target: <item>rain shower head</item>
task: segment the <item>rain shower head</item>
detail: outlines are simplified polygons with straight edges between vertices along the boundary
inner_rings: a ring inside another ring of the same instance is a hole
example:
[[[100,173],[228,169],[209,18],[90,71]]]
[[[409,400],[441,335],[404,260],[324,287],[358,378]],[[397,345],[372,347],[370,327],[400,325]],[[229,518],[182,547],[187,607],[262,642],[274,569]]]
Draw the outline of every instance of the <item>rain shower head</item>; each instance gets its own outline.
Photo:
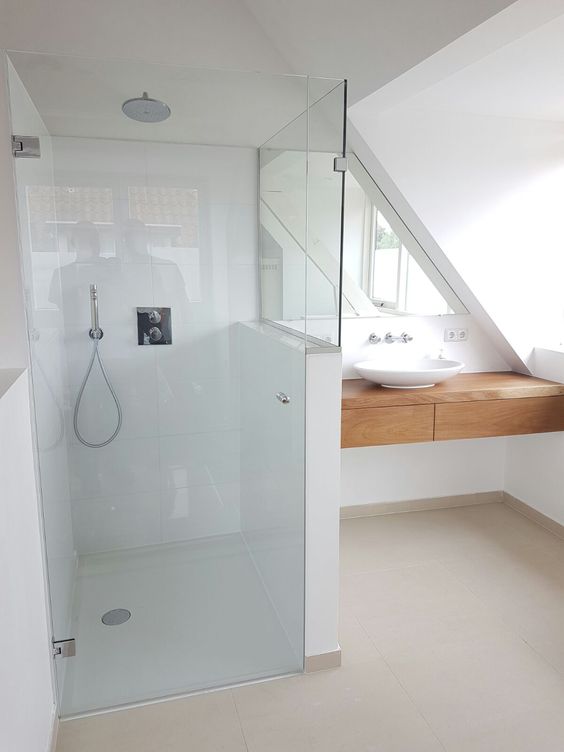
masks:
[[[125,115],[131,119],[141,122],[154,123],[166,120],[170,116],[171,111],[168,105],[163,102],[149,97],[147,92],[143,92],[142,97],[133,98],[125,101],[122,106],[122,110]]]

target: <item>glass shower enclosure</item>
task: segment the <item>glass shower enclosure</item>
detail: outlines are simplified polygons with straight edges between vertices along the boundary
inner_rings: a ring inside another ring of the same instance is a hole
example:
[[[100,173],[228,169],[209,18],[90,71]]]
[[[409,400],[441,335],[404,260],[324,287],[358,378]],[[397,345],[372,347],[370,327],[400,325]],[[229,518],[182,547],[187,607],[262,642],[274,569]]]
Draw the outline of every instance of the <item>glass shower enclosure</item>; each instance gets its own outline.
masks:
[[[343,155],[346,83],[338,80],[189,69],[177,66],[10,52],[6,60],[12,118],[23,275],[26,293],[36,444],[60,713],[65,716],[301,671],[304,657],[305,369],[308,350],[338,344],[343,175],[334,160]]]

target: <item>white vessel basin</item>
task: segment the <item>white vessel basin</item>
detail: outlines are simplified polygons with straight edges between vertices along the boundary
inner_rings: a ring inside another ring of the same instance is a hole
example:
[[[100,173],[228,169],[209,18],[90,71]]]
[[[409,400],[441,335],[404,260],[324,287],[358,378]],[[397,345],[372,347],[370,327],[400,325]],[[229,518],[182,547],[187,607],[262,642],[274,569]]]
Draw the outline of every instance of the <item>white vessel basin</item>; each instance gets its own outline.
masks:
[[[420,388],[429,387],[453,377],[464,368],[464,364],[458,361],[442,359],[421,359],[393,364],[383,364],[376,361],[365,361],[354,364],[354,368],[360,376],[379,385],[390,388]]]

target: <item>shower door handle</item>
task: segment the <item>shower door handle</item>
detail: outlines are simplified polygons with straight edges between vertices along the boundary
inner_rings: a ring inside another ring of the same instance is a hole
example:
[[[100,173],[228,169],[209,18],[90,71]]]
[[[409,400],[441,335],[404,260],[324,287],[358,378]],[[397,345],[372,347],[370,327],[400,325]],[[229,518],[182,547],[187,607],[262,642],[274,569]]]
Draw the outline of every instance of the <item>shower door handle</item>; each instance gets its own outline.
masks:
[[[282,392],[278,392],[276,395],[276,399],[283,404],[287,404],[290,403],[290,399],[286,394]]]

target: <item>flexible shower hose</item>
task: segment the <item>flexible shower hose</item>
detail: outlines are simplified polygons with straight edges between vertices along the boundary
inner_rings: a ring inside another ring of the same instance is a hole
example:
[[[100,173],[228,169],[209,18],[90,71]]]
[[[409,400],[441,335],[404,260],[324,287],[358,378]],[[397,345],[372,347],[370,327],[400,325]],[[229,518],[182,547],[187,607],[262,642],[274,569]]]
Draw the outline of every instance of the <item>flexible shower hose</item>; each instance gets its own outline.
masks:
[[[82,444],[90,448],[100,448],[106,446],[114,440],[120,431],[122,423],[122,409],[118,398],[112,386],[98,350],[99,343],[100,339],[93,339],[93,346],[91,358],[81,385],[78,394],[74,410],[73,423],[75,435]],[[100,367],[104,380],[113,399],[117,410],[117,425],[115,430],[109,438],[102,442],[98,443],[88,442],[81,434],[79,430],[78,423],[80,406],[84,390],[89,380],[96,358]]]

